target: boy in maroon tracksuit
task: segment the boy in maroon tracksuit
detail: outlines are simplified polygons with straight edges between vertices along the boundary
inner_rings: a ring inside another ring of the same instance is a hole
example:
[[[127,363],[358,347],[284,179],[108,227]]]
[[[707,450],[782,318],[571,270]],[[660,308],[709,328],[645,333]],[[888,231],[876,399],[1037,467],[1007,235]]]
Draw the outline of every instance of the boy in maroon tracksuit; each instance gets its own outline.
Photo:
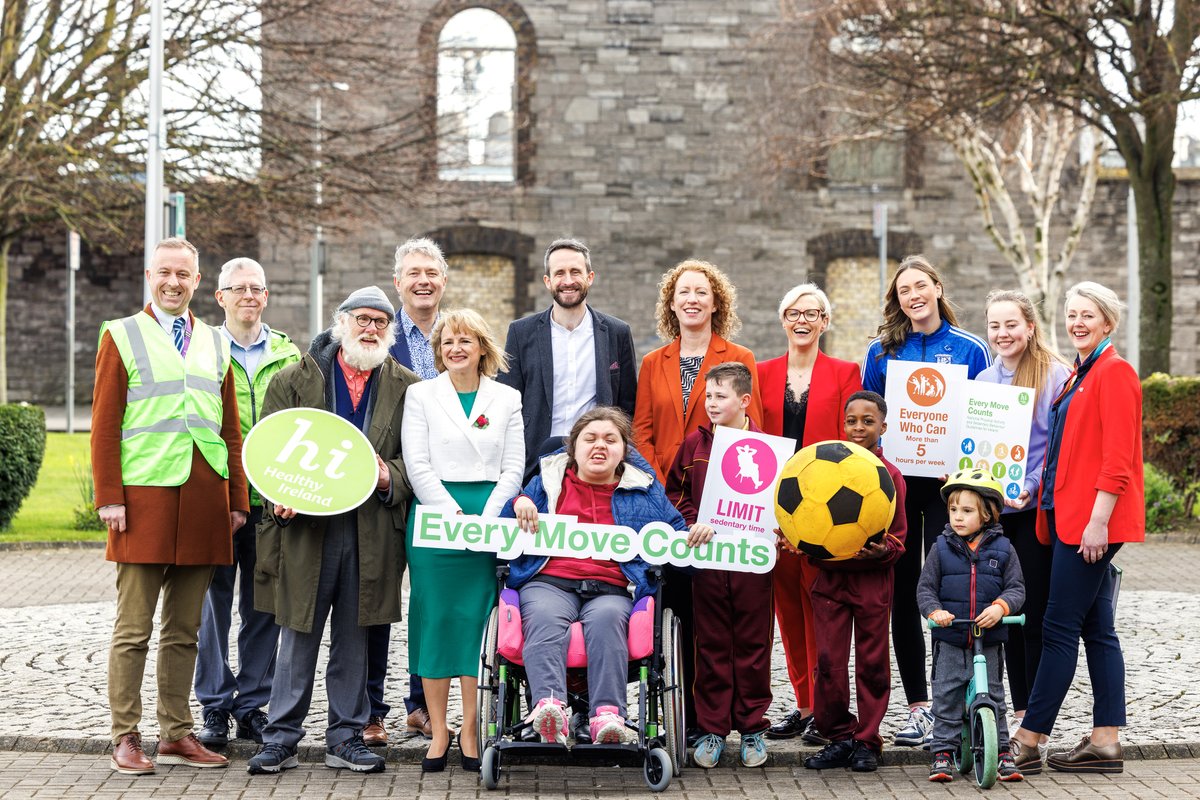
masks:
[[[693,753],[693,763],[705,768],[716,767],[725,745],[725,738],[735,727],[741,734],[740,762],[749,767],[766,763],[766,745],[763,734],[770,725],[764,714],[771,704],[770,667],[773,627],[772,578],[770,573],[758,574],[701,568],[693,578],[693,604],[696,656],[695,699],[697,726],[702,733]],[[712,540],[713,530],[706,525],[695,525],[712,449],[714,427],[718,425],[761,432],[745,412],[751,401],[752,379],[749,369],[741,362],[725,362],[712,368],[706,373],[705,408],[712,426],[702,426],[684,439],[666,480],[667,495],[692,527],[688,542],[693,546]]]
[[[884,458],[877,444],[886,427],[886,404],[883,397],[872,391],[860,391],[850,396],[845,407],[844,428],[846,439],[876,453],[881,458],[895,485],[895,517],[882,542],[866,544],[852,560],[812,562],[820,569],[812,588],[818,662],[814,695],[815,725],[831,742],[804,762],[811,769],[849,767],[855,771],[875,771],[882,746],[879,727],[888,705],[890,694],[889,624],[893,589],[893,565],[903,552],[906,530],[904,507],[905,481],[894,465]],[[855,641],[855,682],[858,717],[850,711],[848,663],[852,628]]]

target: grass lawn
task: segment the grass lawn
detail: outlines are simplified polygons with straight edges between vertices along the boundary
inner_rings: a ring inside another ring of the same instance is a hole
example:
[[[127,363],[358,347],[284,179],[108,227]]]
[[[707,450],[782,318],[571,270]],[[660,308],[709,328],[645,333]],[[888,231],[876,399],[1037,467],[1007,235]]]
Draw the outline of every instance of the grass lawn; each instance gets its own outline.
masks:
[[[0,542],[23,541],[54,541],[105,540],[105,531],[80,531],[72,528],[73,510],[83,504],[75,469],[90,469],[89,434],[48,433],[45,456],[35,487],[22,505],[9,530],[0,532]]]

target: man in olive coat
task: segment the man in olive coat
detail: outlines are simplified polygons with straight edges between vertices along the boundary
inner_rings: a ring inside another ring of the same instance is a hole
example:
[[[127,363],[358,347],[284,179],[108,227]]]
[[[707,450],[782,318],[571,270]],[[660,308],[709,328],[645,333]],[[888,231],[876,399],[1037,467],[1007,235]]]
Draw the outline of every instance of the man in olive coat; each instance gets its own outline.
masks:
[[[330,621],[331,648],[326,673],[328,704],[325,766],[362,772],[382,772],[385,760],[367,749],[361,736],[370,712],[366,692],[367,627],[401,620],[401,579],[405,565],[404,534],[409,487],[401,457],[400,436],[405,390],[420,379],[387,354],[395,335],[394,310],[381,289],[370,287],[353,292],[339,308],[333,327],[316,337],[302,360],[279,373],[269,385],[263,415],[287,408],[315,408],[335,413],[359,427],[375,448],[378,473],[376,489],[358,509],[329,517],[307,516],[275,503],[259,528],[255,581],[255,608],[274,615],[282,630],[262,750],[249,761],[250,774],[275,773],[297,766],[296,753],[311,700],[318,655],[327,617]]]

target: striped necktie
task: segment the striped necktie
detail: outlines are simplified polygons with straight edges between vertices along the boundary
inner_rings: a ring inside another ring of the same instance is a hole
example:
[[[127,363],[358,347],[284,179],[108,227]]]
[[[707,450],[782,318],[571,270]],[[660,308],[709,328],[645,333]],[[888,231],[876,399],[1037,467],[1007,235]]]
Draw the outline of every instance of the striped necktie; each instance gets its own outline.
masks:
[[[173,332],[175,345],[178,351],[182,354],[184,348],[185,336],[185,320],[181,317],[175,319],[173,326]]]

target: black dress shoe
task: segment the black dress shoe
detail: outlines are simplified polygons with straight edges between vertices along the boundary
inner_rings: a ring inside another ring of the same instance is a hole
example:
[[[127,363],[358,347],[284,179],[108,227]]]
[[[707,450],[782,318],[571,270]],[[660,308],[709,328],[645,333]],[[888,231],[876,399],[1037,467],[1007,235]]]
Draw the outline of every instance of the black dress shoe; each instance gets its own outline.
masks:
[[[855,741],[853,750],[850,759],[850,767],[853,772],[872,772],[877,770],[879,765],[879,756],[873,749],[864,742],[860,741]]]
[[[575,712],[572,716],[570,723],[570,727],[576,744],[592,744],[590,721],[586,714],[581,712]]]
[[[478,757],[471,757],[465,754],[462,749],[461,738],[461,731],[456,737],[457,746],[460,751],[461,763],[462,768],[467,771],[479,773],[481,769],[481,759]]]
[[[242,716],[237,722],[236,738],[254,741],[263,744],[263,732],[268,722],[268,715],[260,709],[253,709]]]
[[[809,716],[808,722],[800,736],[801,740],[805,743],[816,746],[823,746],[829,744],[830,739],[821,734],[816,725],[814,716]]]
[[[799,709],[795,709],[778,723],[769,727],[765,735],[769,739],[778,740],[791,739],[802,734],[809,723],[812,719],[812,715],[804,716]]]
[[[843,768],[850,766],[855,747],[853,740],[848,739],[829,743],[815,755],[806,758],[804,764],[806,768],[819,770],[837,768]]]
[[[212,709],[204,713],[204,726],[196,736],[205,747],[216,747],[223,746],[228,743],[230,728],[230,713],[220,709]]]
[[[685,736],[685,743],[688,748],[694,748],[700,740],[705,734],[703,731],[697,728],[687,728]]]

